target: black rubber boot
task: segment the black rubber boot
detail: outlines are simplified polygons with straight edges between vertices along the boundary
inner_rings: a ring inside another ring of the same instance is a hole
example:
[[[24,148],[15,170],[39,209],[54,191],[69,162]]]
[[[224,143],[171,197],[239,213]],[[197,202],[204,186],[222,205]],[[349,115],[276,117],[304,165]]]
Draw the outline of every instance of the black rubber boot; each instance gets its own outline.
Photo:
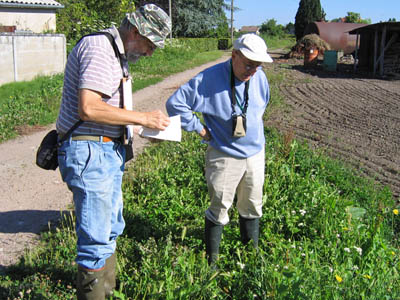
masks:
[[[211,266],[215,265],[215,263],[218,258],[219,251],[219,247],[221,239],[223,229],[223,225],[218,225],[205,218],[205,234],[206,252],[208,260],[209,265]]]
[[[241,240],[244,245],[248,244],[251,239],[253,241],[253,245],[256,249],[258,247],[259,233],[259,218],[253,219],[247,219],[240,216],[239,215],[240,228]]]
[[[88,270],[78,265],[77,286],[77,300],[105,300],[105,268],[101,269],[102,270],[96,271]]]
[[[105,267],[104,281],[105,293],[106,297],[110,296],[112,295],[112,291],[115,289],[116,285],[116,254],[115,252],[106,260]]]

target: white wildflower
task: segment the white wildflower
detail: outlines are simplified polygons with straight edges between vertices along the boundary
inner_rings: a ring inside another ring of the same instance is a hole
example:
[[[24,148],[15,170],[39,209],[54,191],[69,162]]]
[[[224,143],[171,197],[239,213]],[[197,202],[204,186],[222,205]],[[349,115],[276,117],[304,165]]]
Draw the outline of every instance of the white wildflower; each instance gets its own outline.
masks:
[[[362,254],[362,248],[361,248],[354,246],[353,248],[358,252],[361,257]]]
[[[245,265],[245,264],[239,262],[237,263],[240,268],[243,269],[244,269]]]
[[[349,253],[350,251],[350,249],[348,248],[344,248],[344,251]]]
[[[304,216],[306,214],[306,210],[301,210],[299,211],[302,216]]]

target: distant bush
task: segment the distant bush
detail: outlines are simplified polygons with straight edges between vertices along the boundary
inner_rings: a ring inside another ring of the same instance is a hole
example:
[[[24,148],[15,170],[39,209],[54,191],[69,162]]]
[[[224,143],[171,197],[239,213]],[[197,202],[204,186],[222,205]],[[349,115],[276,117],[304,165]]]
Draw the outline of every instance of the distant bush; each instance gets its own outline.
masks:
[[[218,40],[218,50],[225,50],[229,49],[230,45],[229,46],[230,42],[230,39],[226,38],[223,38]]]
[[[180,38],[178,39],[177,39],[183,46],[189,48],[187,49],[193,50],[197,52],[204,52],[208,51],[217,50],[218,48],[218,39],[216,38]]]

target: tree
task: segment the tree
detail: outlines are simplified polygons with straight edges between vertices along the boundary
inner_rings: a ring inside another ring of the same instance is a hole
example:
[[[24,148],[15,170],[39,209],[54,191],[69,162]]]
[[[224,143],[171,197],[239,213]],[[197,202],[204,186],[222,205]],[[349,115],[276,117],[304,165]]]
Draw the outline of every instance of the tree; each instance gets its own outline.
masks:
[[[260,31],[260,32],[269,36],[274,36],[278,37],[283,35],[284,31],[284,27],[281,25],[276,23],[278,22],[274,19],[270,19],[261,24]]]
[[[308,24],[317,21],[321,21],[325,19],[325,14],[322,8],[319,0],[300,0],[299,7],[295,17],[295,29],[296,41],[302,38],[304,34],[305,29]]]
[[[175,0],[176,4],[176,13],[174,14],[175,18],[173,33],[175,36],[182,37],[205,37],[207,34],[223,24],[228,22],[227,21],[224,11],[224,0]]]
[[[348,12],[346,17],[345,20],[346,23],[359,23],[357,22],[361,21],[361,18],[359,13],[352,12]]]
[[[225,22],[227,25],[227,20],[224,9],[230,9],[230,5],[225,3],[226,0],[172,0],[172,29],[174,37],[204,37],[209,36],[210,33],[215,34],[215,32],[221,32],[220,28],[225,28]],[[169,0],[155,0],[151,2],[162,8],[169,14]],[[140,0],[136,0],[134,4],[138,7],[148,3],[148,1]]]
[[[86,34],[109,27],[113,24],[118,25],[125,15],[126,12],[134,11],[134,7],[133,2],[126,0],[110,0],[106,1],[84,0],[59,0],[59,2],[64,5],[64,9],[57,10],[56,19],[57,17],[57,32],[65,35],[69,44],[73,44],[81,37]]]
[[[352,23],[371,24],[371,19],[362,19],[359,13],[351,12],[347,12],[347,16],[343,18],[340,18],[332,19],[331,22],[339,22]]]

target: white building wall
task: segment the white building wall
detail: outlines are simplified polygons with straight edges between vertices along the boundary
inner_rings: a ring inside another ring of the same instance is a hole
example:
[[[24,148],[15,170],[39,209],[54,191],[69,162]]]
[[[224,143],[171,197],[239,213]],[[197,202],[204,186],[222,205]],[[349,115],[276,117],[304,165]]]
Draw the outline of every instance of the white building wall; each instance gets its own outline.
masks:
[[[56,11],[48,9],[30,9],[0,8],[0,25],[6,26],[10,26],[15,25],[17,30],[29,30],[35,33],[40,33],[52,31],[55,32],[56,30]]]
[[[64,35],[60,34],[49,35],[41,34],[19,34],[17,33],[11,34],[4,33],[0,35],[0,64],[3,68],[0,68],[0,85],[8,82],[17,81],[30,80],[39,75],[51,75],[63,72],[66,61],[66,40]]]

